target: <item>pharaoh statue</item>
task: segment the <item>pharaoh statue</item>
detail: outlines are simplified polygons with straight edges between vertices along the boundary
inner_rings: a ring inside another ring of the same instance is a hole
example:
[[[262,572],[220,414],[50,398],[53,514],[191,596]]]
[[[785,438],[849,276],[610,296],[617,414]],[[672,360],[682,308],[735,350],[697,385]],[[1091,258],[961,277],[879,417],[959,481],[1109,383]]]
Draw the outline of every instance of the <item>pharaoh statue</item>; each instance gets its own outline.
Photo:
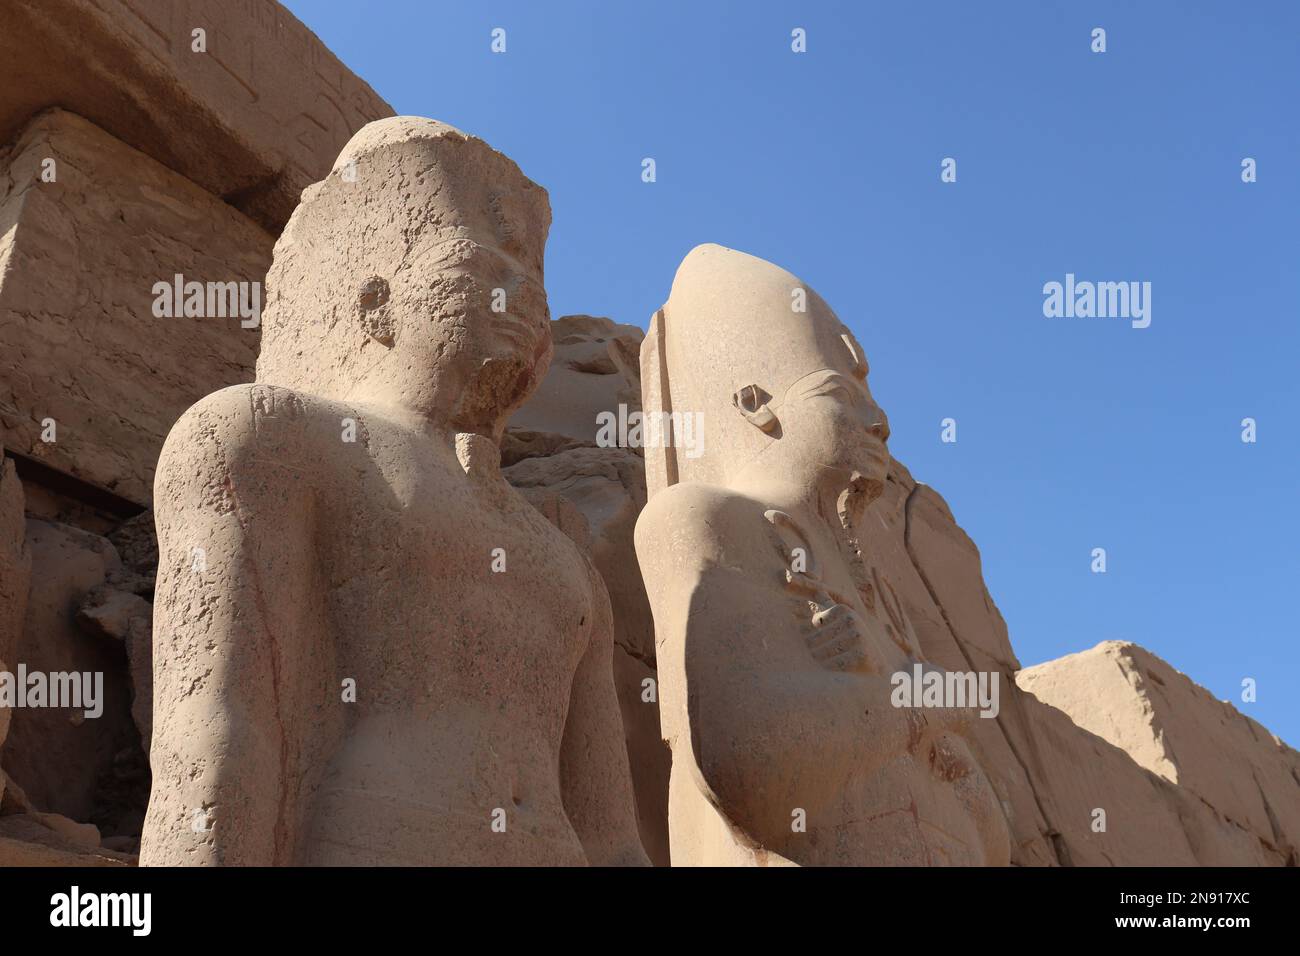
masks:
[[[507,420],[544,376],[552,353],[542,262],[550,215],[547,194],[487,143],[430,119],[397,117],[371,123],[351,138],[327,178],[307,189],[275,249],[255,382],[214,392],[187,412],[166,440],[156,476],[156,517],[161,556],[155,617],[153,787],[142,843],[142,864],[279,865],[643,865],[612,671],[611,619],[606,589],[585,555],[501,478],[498,446]]]
[[[679,266],[667,303],[655,316],[640,355],[647,425],[660,415],[662,440],[646,450],[650,500],[636,527],[636,547],[655,621],[662,731],[672,750],[668,825],[673,865],[1005,865],[1010,857],[1006,822],[993,790],[962,736],[973,713],[966,708],[902,708],[891,705],[891,675],[923,664],[914,633],[859,545],[864,514],[883,490],[889,464],[887,418],[867,390],[867,360],[857,340],[816,293],[788,272],[760,259],[714,244],[696,247]],[[701,419],[708,441],[692,448],[675,429]]]

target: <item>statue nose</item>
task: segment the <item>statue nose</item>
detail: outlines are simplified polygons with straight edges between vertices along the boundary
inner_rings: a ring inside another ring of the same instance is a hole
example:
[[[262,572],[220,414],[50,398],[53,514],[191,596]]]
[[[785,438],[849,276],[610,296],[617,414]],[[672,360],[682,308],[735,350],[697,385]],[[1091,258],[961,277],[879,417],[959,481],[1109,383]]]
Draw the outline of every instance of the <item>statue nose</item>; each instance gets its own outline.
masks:
[[[877,406],[873,406],[873,423],[868,427],[871,434],[883,442],[887,442],[890,435],[890,430],[887,417],[883,411]]]

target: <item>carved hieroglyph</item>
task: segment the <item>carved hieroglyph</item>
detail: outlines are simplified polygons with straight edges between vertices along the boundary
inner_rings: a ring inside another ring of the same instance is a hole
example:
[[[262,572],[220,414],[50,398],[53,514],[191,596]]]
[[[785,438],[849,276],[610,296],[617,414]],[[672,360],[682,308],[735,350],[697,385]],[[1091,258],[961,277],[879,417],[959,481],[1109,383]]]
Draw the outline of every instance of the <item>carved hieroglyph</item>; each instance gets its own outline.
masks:
[[[623,737],[612,681],[610,605],[599,575],[576,547],[501,478],[498,446],[506,420],[534,389],[552,356],[542,258],[550,217],[546,194],[489,145],[430,119],[398,117],[369,124],[346,145],[329,177],[306,191],[274,252],[256,385],[227,388],[198,403],[176,426],[163,449],[155,490],[160,559],[155,611],[153,789],[140,857],[145,864],[642,864]]]
[[[711,244],[688,254],[641,350],[646,415],[661,414],[658,447],[647,446],[647,477],[651,498],[637,525],[637,551],[656,622],[662,729],[673,751],[669,819],[673,864],[1006,864],[1009,852],[1006,822],[991,787],[961,735],[970,711],[891,706],[891,677],[921,658],[912,627],[858,545],[862,515],[882,490],[889,464],[887,419],[866,388],[867,362],[860,345],[820,297],[791,274],[765,261]]]

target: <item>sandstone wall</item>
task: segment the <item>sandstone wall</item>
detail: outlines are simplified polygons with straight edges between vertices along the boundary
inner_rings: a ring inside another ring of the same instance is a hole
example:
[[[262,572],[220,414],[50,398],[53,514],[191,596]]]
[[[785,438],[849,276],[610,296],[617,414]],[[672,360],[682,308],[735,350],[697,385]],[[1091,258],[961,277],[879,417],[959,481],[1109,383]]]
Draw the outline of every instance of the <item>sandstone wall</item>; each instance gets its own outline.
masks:
[[[0,89],[0,144],[12,140],[35,113],[57,106],[79,114],[233,206],[277,235],[296,205],[302,189],[325,176],[343,144],[365,123],[393,114],[392,109],[333,55],[311,31],[275,0],[7,0],[0,15],[0,63],[5,64],[5,83]],[[206,53],[194,52],[194,29],[205,29]]]
[[[956,523],[944,500],[932,489],[914,481],[903,466],[895,461],[865,547],[911,621],[926,657],[949,670],[996,670],[1002,687],[998,718],[972,721],[973,744],[1002,801],[1012,833],[1012,862],[1021,865],[1284,865],[1288,852],[1271,835],[1261,798],[1254,830],[1238,824],[1244,814],[1225,798],[1210,803],[1195,790],[1154,772],[1116,743],[1132,739],[1132,734],[1106,733],[1107,718],[1097,716],[1078,722],[1065,702],[1074,701],[1076,714],[1088,713],[1094,697],[1055,668],[1071,657],[1021,672],[1002,618],[984,584],[977,547]],[[1233,746],[1248,746],[1250,765],[1268,761],[1271,802],[1295,801],[1274,743],[1237,734]],[[1176,705],[1185,729],[1216,721],[1223,707],[1194,685],[1180,694]],[[1132,723],[1143,706],[1129,695],[1126,715],[1109,725]],[[1105,811],[1105,831],[1095,829],[1098,809]],[[1047,688],[1066,688],[1074,695],[1047,693]]]
[[[56,109],[33,120],[12,148],[0,203],[0,234],[6,235],[5,266],[0,285],[0,438],[11,448],[140,504],[151,501],[154,464],[169,428],[190,405],[213,390],[252,378],[260,330],[241,327],[240,317],[156,317],[154,285],[179,275],[197,281],[260,283],[269,265],[273,238],[241,213],[76,115]],[[56,182],[41,182],[42,160],[54,158]],[[42,422],[55,421],[56,441],[44,441]]]
[[[1300,754],[1226,701],[1222,702],[1157,656],[1130,642],[1108,641],[1087,650],[1020,671],[1016,680],[1021,689],[1069,716],[1080,727],[1126,752],[1138,765],[1174,785],[1207,811],[1197,826],[1231,840],[1243,855],[1272,863],[1300,864]],[[1198,832],[1189,836],[1205,842]]]
[[[28,524],[27,541],[32,557],[32,583],[24,628],[13,654],[13,665],[24,664],[29,672],[103,673],[103,714],[89,719],[78,710],[47,707],[14,709],[8,740],[0,757],[0,764],[38,808],[97,825],[109,835],[138,833],[148,792],[140,787],[147,782],[138,734],[131,716],[131,691],[123,648],[86,631],[76,621],[77,612],[86,596],[121,570],[120,558],[107,540],[80,530],[33,519]]]
[[[147,789],[150,674],[148,620],[156,553],[149,511],[122,524],[122,518],[149,505],[154,464],[164,435],[188,404],[223,386],[250,379],[259,336],[234,319],[153,317],[153,285],[177,273],[198,281],[262,281],[274,240],[305,187],[325,176],[340,148],[359,127],[393,111],[275,0],[6,0],[0,17],[0,328],[0,438],[34,477],[20,485],[12,462],[0,461],[0,668],[99,671],[105,674],[106,716],[94,722],[60,710],[0,711],[0,865],[126,864]],[[1300,828],[1300,762],[1295,751],[1137,645],[1111,644],[1022,671],[982,576],[978,552],[939,495],[895,463],[865,541],[886,607],[910,622],[927,657],[952,670],[995,670],[1001,677],[1001,714],[971,726],[975,750],[992,778],[1013,835],[1012,861],[1022,865],[1295,864]],[[630,540],[646,496],[645,462],[638,449],[596,446],[596,413],[641,409],[637,356],[643,332],[605,319],[571,315],[555,321],[556,360],[536,396],[516,417],[502,452],[506,476],[557,523],[585,542],[609,589],[616,625],[615,676],[635,786],[642,840],[655,863],[666,863],[668,752],[660,737],[657,701],[645,693],[656,677],[653,625]],[[41,441],[43,419],[57,422],[57,441]],[[40,180],[45,159],[55,160],[55,181]],[[206,52],[193,50],[195,28],[205,31]],[[1098,808],[1106,811],[1106,830],[1093,827]]]
[[[0,661],[13,660],[13,654],[25,615],[31,564],[31,558],[26,542],[23,488],[17,477],[13,463],[0,457]],[[7,715],[0,712],[0,722],[7,721]],[[4,734],[0,730],[0,744],[4,739]]]

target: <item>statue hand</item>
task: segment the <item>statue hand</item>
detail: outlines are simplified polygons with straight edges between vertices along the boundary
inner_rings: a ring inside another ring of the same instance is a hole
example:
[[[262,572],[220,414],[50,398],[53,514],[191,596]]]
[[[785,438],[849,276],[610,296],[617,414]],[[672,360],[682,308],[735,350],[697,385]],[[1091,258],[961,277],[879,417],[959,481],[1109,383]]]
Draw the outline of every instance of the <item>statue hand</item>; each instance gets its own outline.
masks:
[[[808,648],[814,659],[825,668],[838,671],[880,672],[881,664],[869,651],[862,622],[854,610],[845,604],[836,603],[818,611],[812,617],[812,629],[805,637]]]

